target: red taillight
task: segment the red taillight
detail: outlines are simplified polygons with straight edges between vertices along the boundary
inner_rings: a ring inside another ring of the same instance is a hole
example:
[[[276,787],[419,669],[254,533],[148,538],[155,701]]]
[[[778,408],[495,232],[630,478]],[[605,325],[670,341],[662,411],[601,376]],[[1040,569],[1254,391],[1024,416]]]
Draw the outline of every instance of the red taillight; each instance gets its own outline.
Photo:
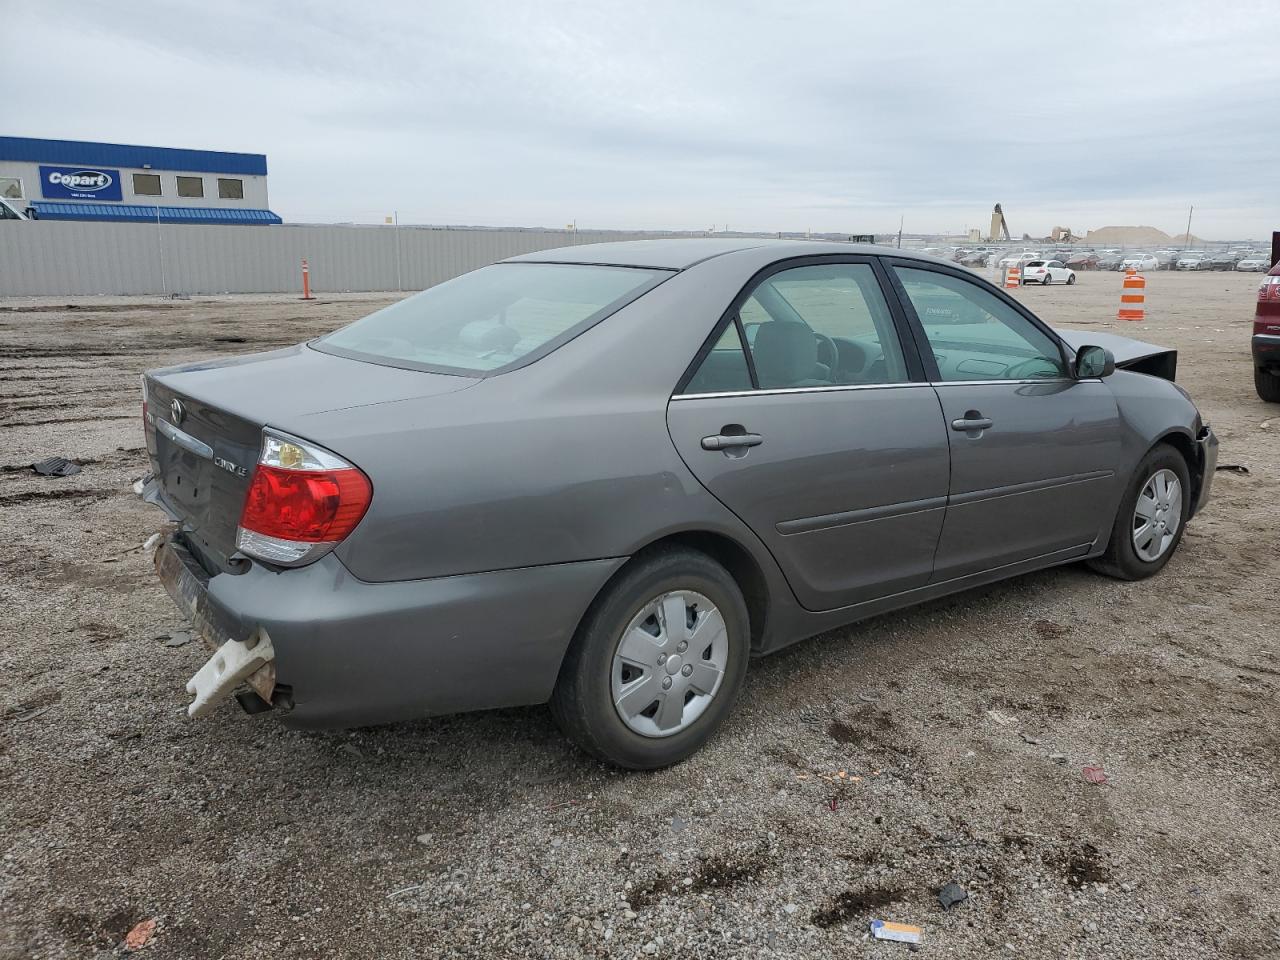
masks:
[[[360,521],[370,504],[372,491],[369,481],[361,471],[355,468],[322,471],[294,470],[259,464],[255,470],[240,519],[241,529],[278,539],[308,543],[335,543],[345,538]]]

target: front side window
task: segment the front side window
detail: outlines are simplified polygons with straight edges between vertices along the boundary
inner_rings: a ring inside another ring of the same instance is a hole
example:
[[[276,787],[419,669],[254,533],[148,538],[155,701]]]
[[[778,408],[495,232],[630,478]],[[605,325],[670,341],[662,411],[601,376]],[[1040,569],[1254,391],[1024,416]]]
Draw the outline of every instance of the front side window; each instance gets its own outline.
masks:
[[[669,277],[669,271],[576,264],[504,263],[481,268],[440,284],[365,317],[313,343],[319,350],[399,365],[461,373],[481,373],[514,364],[532,354],[554,348]]]
[[[187,176],[177,176],[177,191],[179,197],[186,197],[199,198],[204,196],[203,181],[201,177]]]
[[[243,181],[240,179],[226,178],[218,178],[219,199],[243,199]]]
[[[971,281],[942,273],[903,267],[894,268],[923,327],[943,381],[1042,379],[1066,378],[1067,371],[1058,343],[1029,320],[994,294]]]
[[[835,263],[797,267],[769,275],[751,293],[738,312],[761,389],[774,389],[895,383],[908,380],[905,361],[889,309],[870,264]]]
[[[158,196],[162,195],[160,175],[151,174],[142,174],[134,173],[133,178],[133,187],[135,195],[142,196]]]

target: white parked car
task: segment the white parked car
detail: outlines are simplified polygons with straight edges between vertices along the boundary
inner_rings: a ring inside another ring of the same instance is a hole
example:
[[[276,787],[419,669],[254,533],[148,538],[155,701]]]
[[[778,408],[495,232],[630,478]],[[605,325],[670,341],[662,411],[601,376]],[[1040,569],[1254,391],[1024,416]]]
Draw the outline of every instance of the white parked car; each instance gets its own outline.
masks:
[[[1075,284],[1076,280],[1076,275],[1074,271],[1058,260],[1045,260],[1041,259],[1028,262],[1022,269],[1022,278],[1024,283],[1038,283],[1044,285],[1055,283]]]
[[[1040,252],[1027,250],[1019,253],[1010,253],[999,260],[997,265],[1003,269],[1016,266],[1021,268],[1030,262],[1041,258]]]
[[[1127,270],[1131,267],[1139,271],[1148,270],[1158,270],[1160,266],[1160,262],[1158,258],[1151,254],[1138,254],[1124,259],[1121,264],[1120,269]]]
[[[1269,256],[1264,254],[1252,254],[1238,261],[1234,270],[1246,272],[1265,272],[1269,270],[1271,265]]]

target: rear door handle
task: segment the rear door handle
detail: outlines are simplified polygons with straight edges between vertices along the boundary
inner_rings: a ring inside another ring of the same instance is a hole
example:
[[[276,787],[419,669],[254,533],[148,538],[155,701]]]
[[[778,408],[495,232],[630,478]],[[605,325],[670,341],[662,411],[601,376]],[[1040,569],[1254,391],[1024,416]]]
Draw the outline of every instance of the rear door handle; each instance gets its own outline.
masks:
[[[701,445],[704,450],[713,451],[759,446],[763,441],[763,437],[759,434],[743,433],[744,434],[715,435],[702,438]]]
[[[951,424],[952,429],[959,432],[980,432],[993,426],[992,419],[975,415],[977,411],[971,411],[963,418],[953,420]]]

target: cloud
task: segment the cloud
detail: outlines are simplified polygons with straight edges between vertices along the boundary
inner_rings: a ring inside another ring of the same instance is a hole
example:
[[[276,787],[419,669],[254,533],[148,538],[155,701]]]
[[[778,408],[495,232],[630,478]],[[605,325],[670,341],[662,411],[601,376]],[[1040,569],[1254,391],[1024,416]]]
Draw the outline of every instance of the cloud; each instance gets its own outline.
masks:
[[[654,2],[318,3],[303,5],[149,2],[114,10],[85,2],[20,5],[8,23],[10,35],[44,39],[11,45],[1,68],[12,134],[266,152],[273,207],[288,219],[379,221],[394,209],[410,222],[700,228],[719,223],[743,229],[890,231],[904,214],[910,230],[953,230],[985,223],[992,203],[1002,201],[1016,230],[1040,235],[1059,222],[1082,228],[1140,221],[1175,230],[1195,202],[1197,233],[1225,237],[1260,236],[1280,226],[1280,130],[1273,113],[1280,82],[1280,8],[1271,3],[1163,2],[1138,17],[1115,17],[1113,4],[1083,2],[1046,10],[1021,3],[857,3]]]

